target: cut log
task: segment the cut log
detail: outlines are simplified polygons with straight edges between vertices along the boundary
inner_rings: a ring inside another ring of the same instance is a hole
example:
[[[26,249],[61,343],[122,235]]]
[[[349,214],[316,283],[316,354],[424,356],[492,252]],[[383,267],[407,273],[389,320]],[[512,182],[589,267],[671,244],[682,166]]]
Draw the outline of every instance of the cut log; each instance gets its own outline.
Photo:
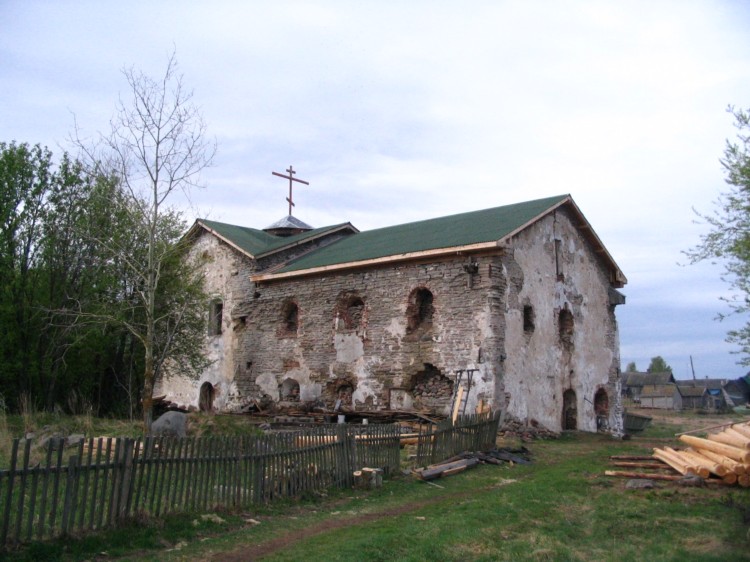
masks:
[[[630,461],[639,461],[652,460],[654,456],[648,455],[612,455],[608,458],[611,460]]]
[[[742,437],[738,437],[729,432],[726,430],[715,434],[710,434],[706,437],[712,441],[729,445],[745,451],[750,450],[750,441]]]
[[[704,456],[717,462],[722,464],[734,473],[738,475],[745,474],[747,471],[745,465],[727,457],[705,449],[703,449],[699,452]]]
[[[470,458],[439,465],[435,465],[423,469],[419,469],[412,471],[416,476],[423,480],[432,480],[440,477],[445,473],[459,467],[469,468],[475,466],[480,463],[478,458]]]
[[[684,459],[688,466],[692,467],[695,472],[695,474],[705,479],[710,477],[710,469],[705,466],[700,462],[684,451],[678,451],[669,447],[665,447],[665,450],[679,458]]]
[[[672,470],[672,468],[664,463],[663,461],[647,463],[648,462],[633,462],[620,461],[611,463],[613,466],[621,468],[643,468],[659,470]],[[649,457],[649,458],[653,460],[653,457]]]
[[[732,472],[728,472],[724,477],[723,475],[722,480],[725,484],[732,485],[736,483],[738,479],[738,476]]]
[[[746,463],[750,462],[750,451],[746,451],[742,449],[707,439],[686,435],[682,435],[679,439],[697,449],[703,449],[710,450],[741,462]]]
[[[733,425],[733,427],[726,428],[723,433],[725,433],[738,439],[739,442],[744,444],[745,448],[750,448],[750,437],[736,430]]]
[[[745,473],[747,474],[744,474],[738,475],[738,478],[737,483],[742,487],[750,487],[750,474]]]
[[[654,449],[653,456],[658,459],[664,462],[681,474],[685,475],[688,474],[696,474],[694,467],[688,466],[686,462],[683,459],[677,458],[670,454],[666,451],[661,449]]]
[[[673,475],[657,474],[622,471],[608,471],[604,471],[606,476],[641,479],[646,479],[670,481],[678,481],[682,479],[683,475]]]
[[[738,423],[740,424],[735,424],[731,426],[734,431],[743,435],[746,437],[750,438],[750,426],[746,423]]]
[[[702,455],[694,449],[688,449],[682,452],[682,454],[687,457],[698,466],[706,469],[711,473],[722,478],[730,472],[725,466],[710,459]]]

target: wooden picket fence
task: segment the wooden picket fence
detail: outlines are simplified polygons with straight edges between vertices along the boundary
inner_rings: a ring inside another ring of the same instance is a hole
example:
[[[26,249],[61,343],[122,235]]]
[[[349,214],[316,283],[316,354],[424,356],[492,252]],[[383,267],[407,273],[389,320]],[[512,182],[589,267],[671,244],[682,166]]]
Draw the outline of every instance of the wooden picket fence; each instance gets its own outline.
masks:
[[[500,423],[502,412],[498,411],[459,417],[455,422],[449,419],[434,425],[424,432],[420,432],[417,442],[416,465],[421,467],[442,461],[465,451],[482,451],[494,448],[496,443],[498,427]]]
[[[376,424],[366,425],[335,424],[299,431],[252,436],[189,438],[93,438],[80,442],[65,464],[62,440],[50,440],[38,461],[31,440],[13,440],[10,468],[0,471],[0,547],[111,527],[138,515],[158,517],[169,513],[245,507],[337,487],[346,488],[352,485],[353,472],[364,467],[383,468],[386,476],[400,469],[400,427],[396,424]],[[422,466],[441,461],[463,451],[494,448],[500,413],[460,417],[455,423],[447,420],[420,434],[417,446],[416,466]]]
[[[82,441],[64,465],[62,442],[51,440],[44,451],[44,458],[32,464],[32,441],[13,440],[10,469],[0,471],[0,545],[9,545],[110,527],[137,515],[157,516],[177,512],[243,507],[330,488],[352,486],[352,472],[366,466],[383,468],[388,473],[398,470],[400,462],[399,441],[400,430],[397,424],[343,425],[301,431],[257,436],[191,438],[101,438]]]

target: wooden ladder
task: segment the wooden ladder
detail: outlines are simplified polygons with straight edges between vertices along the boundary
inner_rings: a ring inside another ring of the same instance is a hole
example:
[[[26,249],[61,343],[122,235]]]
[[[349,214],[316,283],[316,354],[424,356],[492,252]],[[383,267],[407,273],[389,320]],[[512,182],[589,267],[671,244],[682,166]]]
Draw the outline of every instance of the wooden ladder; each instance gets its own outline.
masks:
[[[480,369],[462,369],[455,371],[456,379],[455,379],[450,411],[451,413],[451,419],[454,423],[459,415],[464,415],[473,380],[473,375]]]

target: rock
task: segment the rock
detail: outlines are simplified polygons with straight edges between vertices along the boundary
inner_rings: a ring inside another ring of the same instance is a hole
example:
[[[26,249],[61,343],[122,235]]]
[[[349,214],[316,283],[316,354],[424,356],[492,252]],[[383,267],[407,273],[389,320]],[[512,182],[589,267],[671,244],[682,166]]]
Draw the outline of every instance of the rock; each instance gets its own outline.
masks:
[[[695,487],[701,487],[705,485],[704,479],[699,476],[695,475],[687,475],[680,479],[677,483],[682,486]]]
[[[85,436],[82,434],[70,434],[65,440],[65,446],[68,447],[74,446],[79,444],[80,442],[85,440]]]
[[[173,411],[168,411],[152,423],[151,431],[151,435],[155,436],[176,437],[185,437],[187,433],[187,429],[188,415],[181,412]]]
[[[626,482],[625,489],[635,490],[640,489],[651,489],[655,487],[655,481],[648,479],[631,479]]]

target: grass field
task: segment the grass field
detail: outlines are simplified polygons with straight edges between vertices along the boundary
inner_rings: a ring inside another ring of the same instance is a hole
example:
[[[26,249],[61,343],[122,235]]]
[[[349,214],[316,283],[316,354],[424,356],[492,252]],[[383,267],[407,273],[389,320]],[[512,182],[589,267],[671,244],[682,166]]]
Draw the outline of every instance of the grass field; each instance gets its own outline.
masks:
[[[381,489],[369,493],[346,491],[240,513],[191,514],[160,521],[142,521],[129,528],[80,539],[33,545],[6,557],[21,560],[234,560],[305,561],[542,560],[722,560],[749,560],[750,488],[692,488],[666,483],[649,490],[625,490],[626,480],[604,477],[612,454],[648,454],[654,445],[670,444],[675,433],[734,420],[730,417],[648,413],[655,419],[648,431],[628,441],[615,441],[604,435],[570,433],[559,439],[529,443],[534,463],[527,466],[484,466],[436,481],[437,487],[408,477],[389,479]]]

